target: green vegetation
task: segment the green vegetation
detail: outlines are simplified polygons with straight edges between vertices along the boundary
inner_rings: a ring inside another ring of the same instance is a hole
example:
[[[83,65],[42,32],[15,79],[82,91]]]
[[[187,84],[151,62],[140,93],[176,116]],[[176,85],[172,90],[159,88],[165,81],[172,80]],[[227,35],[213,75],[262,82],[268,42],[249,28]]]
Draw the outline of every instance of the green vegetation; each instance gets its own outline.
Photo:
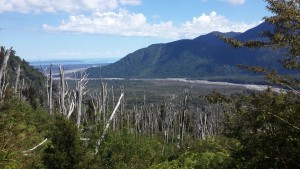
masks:
[[[46,167],[46,168],[53,169],[69,168],[76,169],[84,168],[85,164],[85,151],[83,143],[80,139],[80,133],[77,127],[70,121],[66,120],[59,116],[55,120],[54,125],[51,129],[50,136],[51,141],[45,149],[43,156],[43,161]]]
[[[17,60],[13,52],[7,69],[10,79],[1,79],[0,94],[4,92],[6,96],[0,95],[0,168],[140,168],[198,168],[202,169],[227,168],[300,168],[300,108],[299,81],[296,76],[279,75],[276,70],[270,70],[257,66],[241,66],[257,73],[263,73],[269,82],[286,87],[284,92],[274,92],[271,88],[263,92],[231,93],[223,94],[216,92],[195,97],[188,88],[177,94],[173,93],[158,102],[147,102],[146,97],[162,95],[159,99],[167,96],[158,88],[152,87],[149,94],[145,90],[140,93],[143,97],[129,101],[114,98],[127,89],[109,89],[107,84],[102,81],[101,90],[85,96],[82,103],[75,99],[79,95],[78,91],[66,91],[61,95],[60,83],[53,94],[55,103],[52,114],[47,112],[42,100],[47,100],[40,94],[45,87],[33,88],[32,86],[45,83],[38,81],[40,74],[23,62],[23,78],[28,80],[27,88],[22,88],[15,93],[13,84],[15,75],[13,69],[15,62],[11,60]],[[222,38],[235,47],[250,47],[254,48],[268,46],[287,52],[282,59],[282,66],[295,71],[299,71],[299,24],[299,1],[289,1],[266,0],[269,10],[276,15],[264,19],[275,27],[274,32],[266,32],[262,34],[270,37],[270,41],[238,41],[242,39]],[[62,114],[60,109],[67,109],[72,111],[64,111],[71,114]],[[60,107],[62,98],[66,95],[64,106]],[[171,93],[182,86],[171,87]],[[160,84],[164,91],[169,84]],[[134,85],[139,84],[134,81],[129,81]],[[74,105],[76,109],[68,109]],[[105,129],[107,135],[102,135]],[[75,84],[80,84],[78,79]],[[147,86],[145,82],[141,86]]]
[[[300,99],[299,95],[292,93],[278,94],[269,90],[261,93],[245,96],[241,100],[244,102],[242,107],[239,107],[237,112],[233,116],[229,116],[226,120],[226,126],[227,130],[225,135],[231,138],[234,138],[238,140],[242,146],[238,149],[235,150],[231,157],[235,159],[235,163],[238,168],[299,168],[300,150],[300,136],[299,138],[300,130],[299,126],[300,118]]]
[[[32,148],[39,143],[43,141],[45,137],[48,132],[48,127],[50,126],[51,122],[49,114],[44,111],[40,109],[36,110],[32,109],[30,105],[26,103],[21,102],[15,99],[13,100],[8,100],[4,102],[0,109],[0,143],[0,168],[37,168],[42,166],[42,162],[41,158],[43,151],[43,146],[38,148],[33,152],[23,152]]]

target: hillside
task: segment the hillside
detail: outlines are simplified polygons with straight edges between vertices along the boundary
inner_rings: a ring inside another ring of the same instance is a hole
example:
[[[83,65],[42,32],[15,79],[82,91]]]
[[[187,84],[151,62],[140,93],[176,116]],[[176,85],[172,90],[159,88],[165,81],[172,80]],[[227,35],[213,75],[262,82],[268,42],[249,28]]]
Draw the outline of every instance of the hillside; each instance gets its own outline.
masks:
[[[7,69],[7,77],[6,77],[9,83],[12,84],[15,82],[16,74],[18,65],[20,64],[21,71],[20,76],[20,80],[24,79],[25,85],[30,86],[35,86],[33,87],[39,86],[43,86],[44,81],[44,77],[42,73],[41,73],[33,67],[29,65],[29,63],[15,54],[17,53],[13,50],[10,55],[8,62]],[[3,52],[0,52],[0,65],[2,65],[4,54]],[[2,49],[3,50],[4,50],[3,46]]]
[[[2,80],[7,87],[3,90],[5,90],[5,95],[2,96],[8,99],[8,100],[14,96],[14,92],[17,92],[19,96],[22,96],[27,101],[35,108],[39,107],[44,105],[44,103],[46,96],[45,87],[44,82],[45,84],[45,78],[43,74],[41,73],[36,69],[29,65],[29,63],[17,56],[16,57],[16,53],[13,49],[10,54],[10,56],[8,60],[6,69],[6,73],[3,79]],[[2,66],[3,65],[4,53],[5,49],[1,46],[0,59],[0,65]],[[20,73],[18,86],[19,87],[15,88],[16,82],[17,84],[18,65],[20,65]]]
[[[249,72],[242,70],[236,66],[237,64],[258,65],[271,68],[280,68],[280,66],[277,62],[279,55],[278,53],[274,53],[271,49],[253,49],[245,48],[235,49],[218,38],[216,35],[221,35],[229,37],[233,37],[241,40],[260,39],[259,32],[271,29],[269,25],[265,23],[263,23],[243,33],[228,32],[230,33],[213,32],[190,40],[186,39],[163,44],[154,44],[129,54],[115,63],[102,67],[91,68],[87,70],[90,77],[109,77],[132,78],[184,78],[196,78],[198,79],[219,76],[236,76],[249,74]]]

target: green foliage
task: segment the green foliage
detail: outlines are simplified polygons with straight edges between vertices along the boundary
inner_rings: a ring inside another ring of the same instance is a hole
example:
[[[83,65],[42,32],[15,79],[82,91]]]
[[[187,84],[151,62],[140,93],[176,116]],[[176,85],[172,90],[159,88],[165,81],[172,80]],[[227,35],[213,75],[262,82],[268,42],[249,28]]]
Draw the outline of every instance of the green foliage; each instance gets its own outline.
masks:
[[[292,93],[282,94],[277,94],[269,90],[267,91],[242,98],[243,103],[239,103],[241,105],[237,113],[226,120],[227,136],[235,138],[239,140],[242,146],[240,148],[235,150],[233,157],[237,166],[240,168],[299,168],[300,164],[299,160],[300,158],[300,113],[300,97]]]
[[[233,139],[228,139],[224,137],[217,138],[210,138],[206,140],[195,140],[195,144],[189,144],[190,147],[186,148],[184,153],[183,153],[177,158],[170,161],[165,161],[159,164],[156,164],[150,167],[153,169],[157,169],[164,168],[166,169],[171,168],[180,168],[184,169],[195,168],[203,169],[224,168],[229,168],[232,159],[230,158],[231,150],[239,147],[239,143]]]
[[[300,100],[299,93],[293,87],[299,88],[300,81],[296,76],[290,75],[280,75],[276,69],[271,70],[258,66],[241,66],[248,70],[265,74],[266,78],[272,83],[288,87],[293,92],[282,93],[278,94],[270,90],[248,96],[241,97],[237,106],[237,112],[232,116],[228,116],[226,123],[226,136],[238,139],[242,146],[233,153],[234,162],[233,166],[240,168],[300,168],[300,158],[300,105],[299,107]],[[292,70],[300,70],[299,60],[300,48],[300,36],[299,32],[300,28],[300,2],[293,0],[284,1],[272,0],[265,0],[268,4],[267,9],[275,15],[269,17],[265,17],[264,20],[273,26],[275,30],[262,32],[263,35],[269,38],[267,41],[250,41],[242,42],[238,40],[230,38],[223,38],[225,42],[229,43],[235,47],[248,47],[253,48],[270,47],[283,53],[281,64],[284,68]]]
[[[270,32],[266,35],[270,37],[270,46],[276,49],[283,48],[287,49],[285,56],[282,63],[283,66],[290,69],[300,69],[299,57],[300,53],[300,37],[299,33],[300,25],[299,19],[300,15],[300,2],[295,0],[283,1],[265,0],[268,4],[267,9],[274,14],[273,16],[264,18],[266,21],[274,25],[275,27],[274,33]]]
[[[33,110],[29,104],[23,103],[18,100],[10,100],[5,102],[0,109],[0,168],[34,168],[42,166],[41,156],[42,152],[43,146],[42,146],[31,152],[26,155],[22,152],[30,149],[40,143],[44,139],[43,137],[47,131],[49,118],[45,112],[41,110]]]
[[[137,168],[135,169],[147,168],[153,164],[160,160],[161,155],[162,145],[157,141],[153,138],[147,137],[140,137],[137,139],[134,134],[124,133],[114,133],[107,136],[102,144],[99,148],[99,155],[96,157],[99,161],[101,168]]]
[[[300,2],[293,0],[284,1],[272,0],[265,0],[267,3],[267,9],[275,15],[268,17],[264,17],[264,20],[269,24],[273,26],[273,30],[265,30],[261,32],[262,36],[267,38],[269,40],[261,41],[241,41],[237,39],[220,36],[225,42],[230,44],[236,48],[246,47],[251,48],[272,48],[273,50],[277,50],[277,52],[281,53],[282,57],[280,58],[281,62],[281,66],[289,70],[296,70],[296,71],[300,69],[300,62],[299,58],[300,52],[300,33],[299,35],[300,23],[299,19],[300,17]],[[300,80],[294,76],[280,75],[278,68],[267,69],[263,67],[256,64],[256,66],[241,66],[249,71],[258,72],[265,74],[267,80],[274,84],[284,85],[290,87],[299,86]],[[291,73],[296,73],[294,72],[288,72]]]
[[[78,129],[71,121],[63,119],[61,116],[56,116],[55,123],[52,130],[50,134],[51,142],[44,151],[43,158],[44,163],[47,168],[56,169],[66,168],[73,169],[77,168],[80,169],[85,167],[85,163],[86,161],[85,156],[84,147],[80,138],[80,133]]]
[[[10,85],[6,91],[6,99],[10,99],[14,96],[13,89],[12,89],[15,84],[16,80],[17,68],[19,64],[21,70],[20,75],[20,79],[19,84],[20,86],[23,82],[24,79],[24,85],[22,91],[22,93],[28,100],[33,107],[36,108],[43,106],[46,97],[46,93],[44,91],[45,88],[44,83],[45,78],[43,74],[33,67],[29,65],[29,63],[24,60],[21,60],[19,56],[16,56],[16,52],[12,51],[9,58],[6,73],[6,80]],[[5,53],[0,52],[0,65],[2,65],[4,54]],[[4,51],[4,47],[1,47],[3,51]]]

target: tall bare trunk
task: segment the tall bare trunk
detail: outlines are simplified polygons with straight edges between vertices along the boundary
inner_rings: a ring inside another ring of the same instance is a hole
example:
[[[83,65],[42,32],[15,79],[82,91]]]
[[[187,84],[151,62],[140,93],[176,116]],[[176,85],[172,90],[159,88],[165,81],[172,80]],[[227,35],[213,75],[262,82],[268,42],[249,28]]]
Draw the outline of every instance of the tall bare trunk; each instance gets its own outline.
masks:
[[[20,73],[21,69],[20,71],[20,64],[18,64],[17,73],[15,84],[14,91],[15,95],[17,95],[19,87]]]
[[[81,123],[82,111],[81,106],[83,95],[85,95],[84,89],[86,88],[86,85],[88,82],[86,78],[87,78],[87,74],[83,71],[81,71],[80,74],[80,78],[76,83],[76,90],[77,104],[76,102],[77,106],[77,127],[79,127]]]
[[[4,57],[2,65],[0,69],[0,86],[2,83],[3,77],[6,71],[7,63],[10,56],[11,50],[12,52],[12,46],[11,48],[7,50],[4,52],[4,48],[1,49],[1,52],[4,53]]]
[[[64,72],[61,65],[59,65],[60,77],[60,102],[61,114],[62,112],[63,116],[67,116],[67,110],[65,104],[65,96],[66,96],[68,91],[66,91],[66,85]]]
[[[49,104],[48,102],[49,106],[49,113],[52,114],[53,114],[53,103],[52,99],[53,93],[53,87],[52,89],[53,85],[52,72],[53,66],[54,65],[50,64],[50,68],[49,81],[50,81],[49,88]]]
[[[12,46],[11,48],[5,51],[4,50],[6,49],[2,48],[1,49],[1,53],[4,53],[4,56],[2,65],[0,69],[0,102],[2,102],[4,100],[5,94],[6,89],[8,85],[9,84],[5,82],[5,78],[7,63],[10,56],[11,50],[12,52]]]

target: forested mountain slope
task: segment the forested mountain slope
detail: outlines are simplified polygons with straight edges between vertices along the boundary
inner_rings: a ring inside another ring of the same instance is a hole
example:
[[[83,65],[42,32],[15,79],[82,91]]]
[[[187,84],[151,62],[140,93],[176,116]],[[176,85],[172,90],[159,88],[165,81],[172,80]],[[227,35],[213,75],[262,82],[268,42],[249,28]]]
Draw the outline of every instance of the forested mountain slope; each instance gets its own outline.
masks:
[[[39,86],[43,84],[44,80],[43,81],[44,77],[43,74],[34,68],[35,67],[30,66],[28,62],[16,55],[16,53],[13,49],[8,60],[7,67],[7,80],[11,83],[13,83],[15,80],[17,72],[18,66],[19,64],[21,69],[20,78],[21,80],[24,79],[24,81],[28,84],[36,86]],[[2,65],[3,64],[4,52],[0,52],[0,65]],[[5,49],[4,50],[3,46],[1,50],[4,51]]]
[[[2,84],[0,85],[3,89],[3,94],[1,94],[1,97],[9,98],[13,96],[15,92],[20,94],[18,95],[23,95],[27,101],[31,103],[34,107],[41,106],[46,99],[46,94],[44,90],[46,85],[44,85],[45,79],[44,75],[33,67],[29,65],[29,63],[17,56],[15,51],[11,49],[10,55],[8,59],[6,68],[3,72],[3,76],[1,79]],[[4,57],[7,51],[4,47],[1,47],[0,58],[0,62],[1,68],[3,65]],[[2,87],[6,85],[6,90]],[[19,76],[18,74],[19,71]]]
[[[231,76],[245,74],[249,72],[243,70],[236,66],[237,64],[258,65],[265,67],[281,69],[280,65],[277,62],[279,54],[274,52],[270,49],[255,49],[243,48],[235,49],[231,46],[221,40],[217,35],[232,37],[241,40],[262,40],[259,33],[266,30],[270,30],[271,26],[266,23],[262,23],[262,24],[243,33],[239,33],[231,32],[227,33],[215,32],[200,36],[191,40],[185,39],[163,44],[154,44],[129,54],[115,63],[100,68],[98,67],[87,69],[90,77],[106,77],[141,78],[168,78],[172,77],[199,78],[218,76]]]

